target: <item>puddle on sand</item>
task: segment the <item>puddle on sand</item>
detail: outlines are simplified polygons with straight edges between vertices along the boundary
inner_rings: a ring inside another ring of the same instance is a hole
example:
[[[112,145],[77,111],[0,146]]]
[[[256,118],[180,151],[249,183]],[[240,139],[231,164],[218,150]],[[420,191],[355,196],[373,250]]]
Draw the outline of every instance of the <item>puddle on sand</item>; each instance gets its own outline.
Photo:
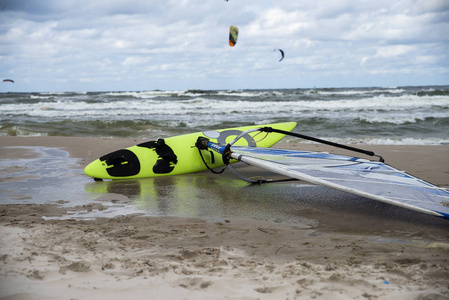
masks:
[[[0,204],[20,204],[35,203],[37,204],[48,203],[62,199],[68,200],[77,198],[77,187],[81,184],[87,182],[81,175],[83,170],[79,170],[78,159],[70,158],[67,152],[56,148],[36,147],[7,147],[11,151],[18,149],[26,149],[38,153],[37,157],[14,159],[4,159],[0,160],[0,180],[2,192],[0,196]],[[17,201],[19,197],[21,201]]]
[[[0,159],[0,204],[52,204],[57,203],[66,207],[74,207],[74,211],[61,218],[77,218],[86,219],[100,217],[108,217],[139,212],[131,206],[126,207],[122,204],[118,205],[111,201],[102,201],[100,196],[86,192],[85,186],[93,180],[85,175],[79,164],[80,159],[71,158],[67,152],[57,148],[39,147],[6,147],[7,151],[28,150],[26,158],[14,159]],[[101,209],[96,204],[98,197],[102,204]]]

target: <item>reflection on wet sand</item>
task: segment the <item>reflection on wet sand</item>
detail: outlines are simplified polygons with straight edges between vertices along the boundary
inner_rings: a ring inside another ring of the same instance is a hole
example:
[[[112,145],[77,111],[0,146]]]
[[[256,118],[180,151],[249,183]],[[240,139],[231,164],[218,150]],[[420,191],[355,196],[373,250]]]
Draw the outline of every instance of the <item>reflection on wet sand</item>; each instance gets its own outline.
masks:
[[[414,227],[423,229],[442,229],[441,234],[447,233],[447,221],[442,219],[408,210],[323,187],[302,184],[297,182],[280,184],[276,183],[260,185],[250,185],[229,175],[213,175],[205,172],[194,174],[178,176],[116,181],[93,182],[86,184],[86,192],[93,194],[122,194],[129,200],[129,205],[146,214],[156,216],[170,216],[193,217],[218,219],[227,218],[243,218],[267,220],[283,223],[300,223],[315,227],[318,226],[340,231],[385,231],[392,225],[399,230],[404,227],[410,230]]]

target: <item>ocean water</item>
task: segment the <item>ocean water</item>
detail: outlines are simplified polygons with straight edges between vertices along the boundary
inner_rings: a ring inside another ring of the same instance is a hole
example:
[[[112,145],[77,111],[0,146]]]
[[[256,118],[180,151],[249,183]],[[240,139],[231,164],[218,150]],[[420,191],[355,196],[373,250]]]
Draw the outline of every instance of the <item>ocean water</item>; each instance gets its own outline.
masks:
[[[150,139],[207,130],[249,125],[291,121],[299,122],[294,132],[343,143],[362,144],[440,145],[449,143],[449,86],[421,86],[423,87],[357,88],[334,88],[212,91],[204,90],[117,92],[15,93],[0,93],[0,135],[27,136],[77,136],[131,138]]]

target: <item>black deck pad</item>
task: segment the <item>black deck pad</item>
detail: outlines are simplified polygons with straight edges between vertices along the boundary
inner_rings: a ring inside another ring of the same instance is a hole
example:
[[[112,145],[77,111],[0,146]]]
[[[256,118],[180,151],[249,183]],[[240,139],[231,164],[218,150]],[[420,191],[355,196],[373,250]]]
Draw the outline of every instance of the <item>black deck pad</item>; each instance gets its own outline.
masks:
[[[158,139],[157,141],[153,141],[142,143],[136,146],[152,149],[158,154],[158,159],[156,163],[153,167],[153,172],[156,174],[164,174],[172,172],[175,166],[173,165],[177,163],[177,157],[173,150],[167,145],[163,139]]]
[[[139,160],[136,155],[131,151],[126,149],[122,149],[108,154],[101,157],[100,156],[100,160],[105,162],[108,166],[113,166],[106,169],[110,176],[119,177],[123,177],[137,175],[140,171],[140,164]]]

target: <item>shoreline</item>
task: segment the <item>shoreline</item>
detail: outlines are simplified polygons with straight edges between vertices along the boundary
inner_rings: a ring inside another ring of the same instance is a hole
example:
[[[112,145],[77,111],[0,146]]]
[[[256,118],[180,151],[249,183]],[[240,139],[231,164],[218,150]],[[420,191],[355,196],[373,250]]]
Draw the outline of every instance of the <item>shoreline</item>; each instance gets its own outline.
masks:
[[[379,154],[384,158],[386,163],[415,176],[441,187],[449,187],[449,145],[347,145],[372,151]],[[0,136],[0,157],[7,158],[12,158],[21,157],[16,152],[6,151],[5,147],[20,146],[25,146],[35,147],[42,146],[59,148],[69,153],[71,157],[80,159],[80,164],[82,168],[92,161],[105,154],[120,149],[132,146],[147,140],[135,139],[102,138],[84,137],[61,137],[57,136],[39,137],[28,137]],[[295,149],[299,149],[309,151],[319,151],[351,156],[361,157],[369,159],[373,158],[357,153],[321,144],[297,143],[284,143],[280,141],[272,148]]]
[[[298,207],[298,214],[317,219],[315,224],[291,224],[262,220],[234,218],[213,219],[182,217],[150,217],[137,214],[90,220],[64,219],[51,219],[69,215],[70,210],[100,210],[102,206],[97,202],[77,207],[64,207],[64,194],[60,194],[43,204],[22,204],[0,205],[0,299],[120,299],[124,297],[166,299],[384,299],[443,299],[449,297],[449,222],[433,217],[410,213],[405,217],[385,211],[385,215],[373,216],[342,211],[327,210],[321,215],[311,206]],[[0,137],[0,157],[7,159],[33,158],[37,154],[29,149],[17,148],[13,151],[4,147],[43,147],[58,148],[68,152],[71,158],[79,158],[79,169],[106,153],[137,144],[141,140],[56,137]],[[449,187],[449,146],[362,146],[383,155],[387,163],[437,185]],[[344,151],[322,145],[281,143],[275,147],[322,151],[347,155]]]

